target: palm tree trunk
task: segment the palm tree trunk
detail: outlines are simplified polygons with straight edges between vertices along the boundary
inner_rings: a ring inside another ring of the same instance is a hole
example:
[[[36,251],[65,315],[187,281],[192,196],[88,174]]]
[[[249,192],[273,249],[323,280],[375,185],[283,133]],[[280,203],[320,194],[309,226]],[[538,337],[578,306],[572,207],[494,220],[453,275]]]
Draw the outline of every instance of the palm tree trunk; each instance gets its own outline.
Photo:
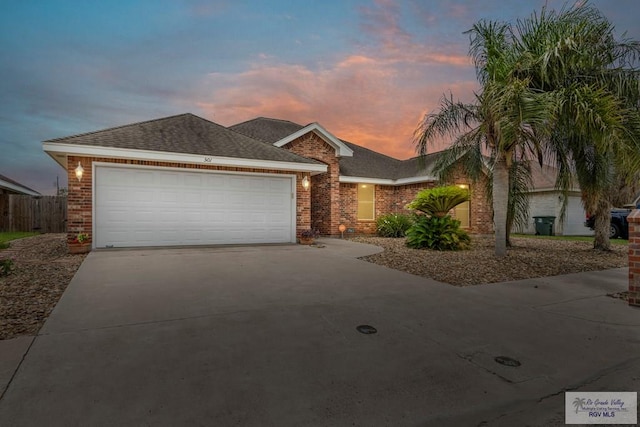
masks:
[[[502,257],[506,256],[507,238],[506,228],[507,222],[508,196],[509,188],[509,169],[504,155],[500,155],[494,164],[493,179],[493,209],[495,237],[495,253],[496,257]]]
[[[595,214],[595,220],[594,229],[595,233],[594,240],[594,249],[605,251],[611,251],[611,243],[609,237],[611,214],[611,205],[605,197],[599,197],[596,205]]]

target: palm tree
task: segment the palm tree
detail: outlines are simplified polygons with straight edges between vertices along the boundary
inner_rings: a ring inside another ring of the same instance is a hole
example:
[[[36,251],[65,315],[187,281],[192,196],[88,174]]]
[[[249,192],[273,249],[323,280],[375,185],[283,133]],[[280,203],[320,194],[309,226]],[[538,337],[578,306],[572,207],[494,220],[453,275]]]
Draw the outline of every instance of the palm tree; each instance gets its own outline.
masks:
[[[640,43],[630,40],[615,40],[613,27],[599,11],[589,5],[580,5],[557,13],[543,9],[540,15],[535,14],[513,26],[503,23],[480,21],[470,30],[471,42],[470,52],[482,87],[473,104],[464,104],[445,98],[438,112],[426,115],[416,132],[417,151],[425,155],[429,143],[445,135],[455,139],[443,157],[448,161],[469,153],[472,162],[485,149],[492,159],[492,189],[497,257],[506,254],[509,174],[515,162],[535,158],[542,164],[544,159],[554,161],[559,171],[555,187],[567,193],[576,178],[581,187],[585,209],[597,216],[594,248],[609,249],[608,230],[610,205],[606,196],[615,176],[622,173],[632,177],[640,168],[640,71],[632,66],[640,57]]]
[[[514,48],[511,31],[507,25],[488,21],[480,21],[470,30],[471,40],[470,50],[482,88],[480,92],[475,94],[475,102],[470,104],[454,102],[452,98],[443,98],[439,112],[426,115],[416,131],[415,140],[419,154],[425,155],[430,143],[443,136],[453,137],[453,144],[444,154],[446,159],[468,156],[469,161],[475,161],[477,166],[478,155],[485,149],[492,159],[492,191],[495,237],[495,254],[499,257],[506,256],[507,240],[507,224],[510,182],[509,176],[515,162],[524,159],[528,156],[542,158],[545,131],[553,118],[555,98],[553,94],[531,89],[529,79],[516,77],[513,71],[519,61],[518,52]]]
[[[486,186],[485,191],[488,202],[492,203],[492,183],[494,158],[483,155],[482,147],[476,144],[471,144],[467,146],[463,144],[455,144],[448,149],[444,150],[434,163],[433,172],[441,182],[452,182],[456,174],[462,169],[472,183],[476,184],[480,182]],[[515,158],[509,172],[509,187],[506,226],[506,246],[511,247],[510,237],[511,231],[514,227],[525,228],[529,220],[529,191],[532,187],[531,162]]]
[[[639,70],[633,65],[640,56],[640,43],[627,39],[617,40],[614,35],[614,26],[597,10],[588,4],[558,13],[544,9],[539,16],[535,14],[517,24],[518,33],[522,35],[517,40],[519,50],[528,53],[517,72],[517,76],[529,78],[532,88],[549,93],[555,93],[560,101],[556,124],[551,140],[559,173],[556,186],[566,191],[572,183],[572,176],[576,178],[582,190],[584,209],[596,215],[594,249],[610,250],[609,234],[610,208],[609,195],[617,176],[634,177],[640,169],[640,89]]]

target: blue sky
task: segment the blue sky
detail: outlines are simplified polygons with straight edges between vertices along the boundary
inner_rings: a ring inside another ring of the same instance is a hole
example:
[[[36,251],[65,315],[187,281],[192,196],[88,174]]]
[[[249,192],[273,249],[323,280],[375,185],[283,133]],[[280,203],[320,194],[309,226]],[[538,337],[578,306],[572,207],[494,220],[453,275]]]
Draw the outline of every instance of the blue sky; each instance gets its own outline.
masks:
[[[452,92],[457,99],[469,100],[477,86],[473,69],[467,57],[469,36],[462,34],[481,18],[513,21],[527,16],[547,3],[552,8],[561,8],[566,2],[553,0],[367,1],[350,0],[294,1],[173,0],[99,1],[32,0],[4,2],[0,19],[0,173],[46,194],[52,194],[57,175],[65,187],[66,172],[43,152],[41,141],[190,111],[225,126],[260,116],[286,119],[302,124],[317,121],[339,137],[398,158],[414,156],[411,135],[421,117],[436,107],[443,93]],[[618,32],[640,40],[640,2],[633,0],[591,0],[616,26]]]

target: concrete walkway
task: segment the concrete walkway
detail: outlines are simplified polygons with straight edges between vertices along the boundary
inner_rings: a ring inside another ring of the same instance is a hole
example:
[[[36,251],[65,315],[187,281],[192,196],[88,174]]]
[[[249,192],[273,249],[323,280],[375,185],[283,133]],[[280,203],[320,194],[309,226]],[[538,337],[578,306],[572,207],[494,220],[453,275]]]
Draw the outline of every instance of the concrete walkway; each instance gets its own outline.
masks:
[[[299,426],[564,425],[564,390],[636,391],[640,389],[640,311],[605,295],[626,289],[627,269],[622,269],[463,288],[454,287],[361,261],[355,258],[379,251],[376,247],[326,238],[325,247],[279,246],[108,251],[90,253],[37,337],[0,342],[0,381],[10,382],[0,402],[0,424],[15,426],[142,426]],[[509,356],[522,362],[517,368],[496,364],[495,356]],[[379,332],[366,336],[355,329],[362,324],[373,325]]]

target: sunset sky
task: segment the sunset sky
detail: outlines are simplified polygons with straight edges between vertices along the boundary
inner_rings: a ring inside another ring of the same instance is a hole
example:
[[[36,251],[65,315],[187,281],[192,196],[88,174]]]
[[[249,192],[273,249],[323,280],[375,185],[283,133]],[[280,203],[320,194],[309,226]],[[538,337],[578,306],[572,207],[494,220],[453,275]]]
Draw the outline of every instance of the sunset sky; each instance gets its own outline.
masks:
[[[0,16],[0,94],[0,173],[45,194],[53,194],[57,175],[66,187],[65,171],[42,151],[43,140],[189,112],[226,126],[260,116],[290,120],[304,125],[316,120],[336,136],[401,159],[413,156],[412,134],[422,115],[437,107],[442,94],[451,92],[455,98],[470,101],[477,86],[474,70],[468,58],[469,38],[463,33],[480,19],[515,21],[548,4],[550,8],[561,8],[566,2],[550,0],[465,0],[293,1],[176,0],[96,1],[29,0],[4,2]],[[618,33],[640,40],[640,2],[636,0],[594,0],[590,3],[599,8],[616,26]]]

